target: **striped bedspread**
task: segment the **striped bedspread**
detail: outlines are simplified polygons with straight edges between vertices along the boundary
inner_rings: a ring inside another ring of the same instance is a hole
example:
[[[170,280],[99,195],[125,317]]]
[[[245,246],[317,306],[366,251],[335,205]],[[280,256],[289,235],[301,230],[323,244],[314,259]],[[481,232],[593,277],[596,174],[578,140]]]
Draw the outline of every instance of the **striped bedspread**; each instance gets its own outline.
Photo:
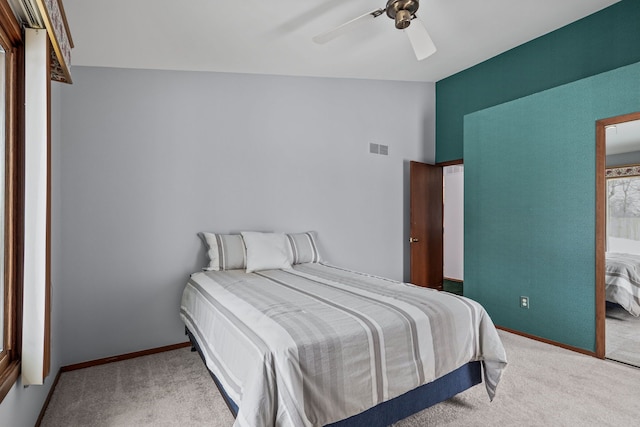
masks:
[[[506,362],[505,352],[491,319],[480,305],[466,298],[321,264],[301,264],[286,270],[271,270],[248,274],[241,270],[199,272],[192,275],[184,290],[181,307],[181,318],[196,338],[204,354],[208,368],[215,374],[239,410],[234,426],[322,426],[354,415],[440,377],[471,361],[483,361],[485,387],[492,400]]]
[[[640,256],[632,254],[618,253],[606,253],[606,271],[605,275],[606,297],[606,301],[617,303],[634,316],[640,316]]]

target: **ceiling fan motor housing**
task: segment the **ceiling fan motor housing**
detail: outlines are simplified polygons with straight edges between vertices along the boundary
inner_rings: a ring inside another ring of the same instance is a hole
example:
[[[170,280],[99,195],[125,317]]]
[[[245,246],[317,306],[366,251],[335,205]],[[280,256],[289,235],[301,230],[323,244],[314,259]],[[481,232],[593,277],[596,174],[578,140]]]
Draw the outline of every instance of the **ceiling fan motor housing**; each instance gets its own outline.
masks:
[[[418,0],[388,0],[386,7],[386,13],[390,18],[395,20],[395,24],[396,28],[401,29],[408,27],[413,16],[419,8],[419,4]]]

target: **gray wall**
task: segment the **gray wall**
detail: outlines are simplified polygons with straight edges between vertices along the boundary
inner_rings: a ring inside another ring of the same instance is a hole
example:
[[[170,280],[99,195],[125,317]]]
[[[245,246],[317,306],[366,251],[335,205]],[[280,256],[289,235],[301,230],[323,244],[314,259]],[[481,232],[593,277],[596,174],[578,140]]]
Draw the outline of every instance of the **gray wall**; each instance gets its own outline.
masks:
[[[606,156],[606,166],[609,167],[625,166],[630,165],[640,164],[640,151],[633,151],[635,152],[624,153]]]
[[[52,384],[61,365],[61,347],[60,343],[61,331],[61,300],[62,294],[58,292],[60,283],[61,263],[61,233],[60,222],[61,218],[60,181],[60,156],[61,136],[60,132],[61,116],[61,89],[63,85],[59,83],[52,83],[51,120],[52,137],[51,141],[52,155],[52,187],[51,234],[52,244],[51,254],[52,260],[51,283],[52,288],[51,307],[51,370],[43,386],[31,386],[24,388],[20,379],[15,384],[0,405],[0,426],[23,427],[30,427],[34,426]]]
[[[62,305],[61,316],[63,365],[185,341],[178,311],[182,289],[190,273],[203,267],[206,257],[196,233],[200,231],[237,232],[242,230],[317,231],[326,260],[342,266],[399,279],[407,277],[407,161],[434,161],[434,84],[399,82],[73,67],[74,85],[62,88],[61,210],[61,280],[55,290]],[[369,142],[389,145],[390,156],[368,154]]]

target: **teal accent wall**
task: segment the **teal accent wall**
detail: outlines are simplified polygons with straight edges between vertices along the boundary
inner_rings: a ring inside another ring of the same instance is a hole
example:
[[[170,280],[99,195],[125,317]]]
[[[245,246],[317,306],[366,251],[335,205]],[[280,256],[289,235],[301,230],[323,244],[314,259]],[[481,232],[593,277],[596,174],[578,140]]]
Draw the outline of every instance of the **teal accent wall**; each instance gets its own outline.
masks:
[[[467,114],[591,76],[640,61],[640,0],[624,0],[612,6],[518,47],[436,83],[436,162],[442,162],[463,158],[463,117]]]
[[[595,120],[640,111],[640,62],[467,115],[464,120],[465,203],[464,294],[484,305],[496,324],[590,351],[595,350]],[[519,308],[520,295],[530,296],[530,310]]]

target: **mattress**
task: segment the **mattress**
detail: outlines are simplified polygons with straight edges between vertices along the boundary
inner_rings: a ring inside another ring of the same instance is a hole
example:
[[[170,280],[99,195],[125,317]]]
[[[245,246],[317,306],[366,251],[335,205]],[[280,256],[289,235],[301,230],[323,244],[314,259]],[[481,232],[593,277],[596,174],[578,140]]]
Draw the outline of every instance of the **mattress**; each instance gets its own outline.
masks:
[[[610,302],[617,303],[634,316],[640,316],[640,255],[621,253],[606,253],[606,259],[605,280],[606,300]]]
[[[271,270],[248,274],[241,270],[194,273],[185,287],[180,313],[182,319],[197,341],[210,371],[217,377],[227,394],[239,407],[234,426],[321,426],[347,418],[439,378],[472,361],[482,361],[486,390],[492,400],[506,362],[505,352],[491,319],[480,305],[466,298],[326,265],[310,263],[283,270]]]

